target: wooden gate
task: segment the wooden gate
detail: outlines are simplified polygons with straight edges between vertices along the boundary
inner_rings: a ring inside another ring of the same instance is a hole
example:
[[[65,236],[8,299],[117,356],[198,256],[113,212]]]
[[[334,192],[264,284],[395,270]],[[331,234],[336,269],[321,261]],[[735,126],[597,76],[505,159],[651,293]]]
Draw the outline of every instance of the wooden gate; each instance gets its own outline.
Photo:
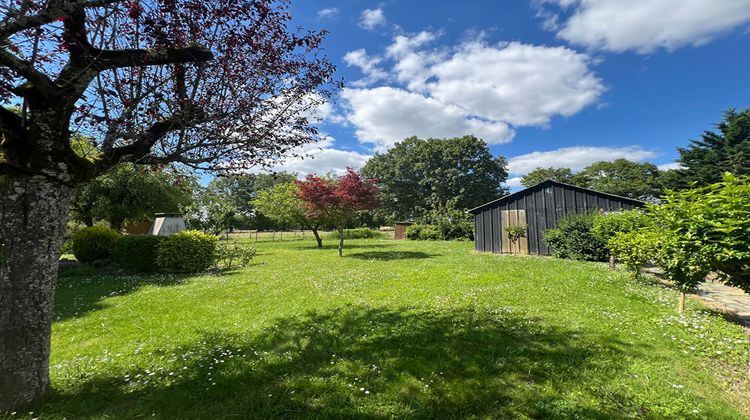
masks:
[[[513,226],[527,226],[527,222],[525,210],[501,210],[501,235],[502,253],[508,253],[522,255],[528,255],[529,249],[527,236],[522,237],[515,242],[517,243],[512,243],[508,237],[506,228]]]

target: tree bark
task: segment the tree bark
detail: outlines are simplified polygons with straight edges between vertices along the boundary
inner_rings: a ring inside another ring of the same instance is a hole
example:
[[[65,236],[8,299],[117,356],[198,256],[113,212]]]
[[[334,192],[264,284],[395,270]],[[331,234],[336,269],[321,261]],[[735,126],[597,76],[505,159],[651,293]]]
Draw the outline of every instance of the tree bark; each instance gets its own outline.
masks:
[[[611,270],[615,270],[616,268],[616,260],[614,255],[612,253],[609,257],[609,267]]]
[[[341,257],[343,256],[344,236],[344,232],[343,228],[338,230],[339,236],[340,241],[339,239],[338,255]]]
[[[53,317],[53,304],[59,257],[67,220],[72,187],[42,176],[18,176],[10,179],[3,191],[3,212],[0,218],[0,227],[3,244],[4,261],[0,267],[0,413],[24,408],[39,402],[47,390],[48,383],[51,324]]]
[[[686,293],[681,291],[680,293],[678,307],[678,311],[679,315],[683,315],[685,311],[686,295]]]
[[[316,227],[311,228],[312,231],[316,240],[318,249],[323,249],[323,246],[322,239],[320,236]]]

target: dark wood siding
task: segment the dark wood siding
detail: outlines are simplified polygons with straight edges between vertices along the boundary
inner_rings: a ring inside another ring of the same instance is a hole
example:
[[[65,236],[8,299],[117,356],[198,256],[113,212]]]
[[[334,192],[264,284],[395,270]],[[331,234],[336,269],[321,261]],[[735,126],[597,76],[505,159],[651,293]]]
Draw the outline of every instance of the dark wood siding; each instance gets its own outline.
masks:
[[[545,231],[555,227],[567,215],[575,213],[587,213],[600,210],[611,211],[641,207],[644,204],[639,201],[602,193],[551,181],[546,181],[538,185],[510,195],[473,210],[475,225],[475,250],[483,252],[501,252],[503,243],[507,238],[501,238],[502,222],[501,211],[511,211],[524,210],[526,215],[528,245],[530,254],[549,255],[553,252],[543,239]]]

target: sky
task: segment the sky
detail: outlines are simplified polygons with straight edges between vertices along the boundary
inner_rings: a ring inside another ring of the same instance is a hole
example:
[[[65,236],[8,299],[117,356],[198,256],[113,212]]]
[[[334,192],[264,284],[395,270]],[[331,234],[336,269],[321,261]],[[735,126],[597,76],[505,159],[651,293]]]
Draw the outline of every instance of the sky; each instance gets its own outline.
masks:
[[[291,3],[295,23],[306,29],[325,29],[329,32],[323,51],[337,66],[336,78],[346,83],[333,102],[317,111],[323,140],[304,149],[312,158],[288,160],[274,168],[300,173],[342,172],[346,167],[360,168],[372,154],[386,151],[399,141],[410,136],[444,138],[473,134],[489,143],[491,153],[508,158],[511,188],[519,185],[520,177],[536,167],[562,166],[578,170],[596,161],[620,158],[653,163],[671,169],[678,154],[675,147],[684,146],[720,121],[726,108],[750,108],[750,0],[495,0],[433,1],[298,0]]]

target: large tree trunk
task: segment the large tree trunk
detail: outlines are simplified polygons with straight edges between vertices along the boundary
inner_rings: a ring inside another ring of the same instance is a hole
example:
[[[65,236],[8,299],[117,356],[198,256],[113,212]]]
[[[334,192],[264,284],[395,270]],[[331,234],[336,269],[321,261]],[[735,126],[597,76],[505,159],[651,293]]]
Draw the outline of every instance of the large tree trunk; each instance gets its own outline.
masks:
[[[314,227],[310,229],[312,230],[312,231],[316,240],[318,249],[322,249],[323,247],[322,239],[320,236],[318,231],[316,227]]]
[[[48,382],[51,324],[53,317],[53,302],[60,250],[68,214],[71,188],[52,179],[40,176],[24,176],[11,178],[3,190],[3,212],[0,216],[0,228],[3,245],[4,261],[0,267],[0,412],[17,410],[31,405],[39,401],[47,390]]]

